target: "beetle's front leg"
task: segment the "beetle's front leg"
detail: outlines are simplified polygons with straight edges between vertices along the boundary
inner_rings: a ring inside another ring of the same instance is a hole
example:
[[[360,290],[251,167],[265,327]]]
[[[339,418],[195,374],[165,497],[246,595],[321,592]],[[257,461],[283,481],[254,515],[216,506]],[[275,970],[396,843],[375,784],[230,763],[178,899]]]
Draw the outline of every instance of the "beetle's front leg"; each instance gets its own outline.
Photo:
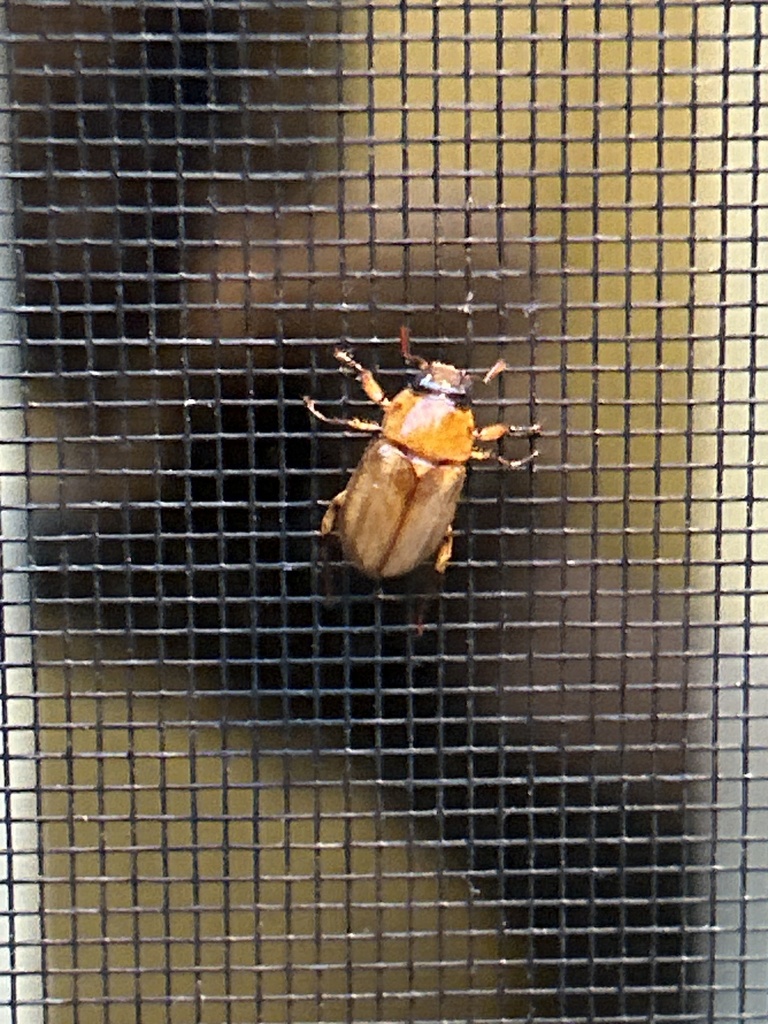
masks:
[[[376,380],[372,372],[356,361],[346,350],[336,349],[334,354],[338,361],[344,366],[355,371],[358,379],[367,397],[373,402],[383,408],[389,405],[389,401],[382,388]]]
[[[381,425],[373,421],[363,420],[358,418],[346,419],[329,417],[319,411],[315,401],[306,395],[303,400],[310,413],[322,422],[332,425],[337,425],[346,427],[350,429],[374,433],[378,433],[381,429]]]

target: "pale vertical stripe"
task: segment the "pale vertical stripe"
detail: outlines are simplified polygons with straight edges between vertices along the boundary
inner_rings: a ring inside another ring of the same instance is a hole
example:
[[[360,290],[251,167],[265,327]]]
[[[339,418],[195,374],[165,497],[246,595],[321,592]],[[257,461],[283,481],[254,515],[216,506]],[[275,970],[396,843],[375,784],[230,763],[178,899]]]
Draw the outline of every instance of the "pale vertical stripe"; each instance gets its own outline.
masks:
[[[0,556],[0,598],[2,602],[0,673],[0,949],[0,1024],[35,1024],[42,1020],[39,836],[36,818],[37,788],[31,660],[29,592],[26,570],[27,554],[26,474],[23,415],[21,405],[19,342],[14,306],[15,288],[13,201],[10,173],[10,130],[7,52],[0,47]],[[4,12],[0,8],[0,36],[7,38]]]

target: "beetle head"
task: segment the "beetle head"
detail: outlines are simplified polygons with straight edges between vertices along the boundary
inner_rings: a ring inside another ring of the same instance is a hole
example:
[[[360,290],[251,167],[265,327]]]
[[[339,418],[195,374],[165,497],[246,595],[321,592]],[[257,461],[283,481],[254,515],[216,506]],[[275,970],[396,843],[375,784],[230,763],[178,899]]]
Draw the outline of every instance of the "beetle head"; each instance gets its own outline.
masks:
[[[420,373],[412,386],[415,391],[422,393],[444,396],[458,406],[469,404],[472,379],[468,372],[458,369],[452,365],[435,361],[420,367]]]
[[[419,373],[412,386],[413,390],[421,393],[445,396],[455,404],[462,406],[468,405],[472,379],[468,372],[458,369],[453,365],[436,361],[429,362],[411,352],[409,332],[406,327],[402,327],[400,333],[401,352],[405,361],[418,369]]]
[[[429,362],[411,352],[409,331],[404,325],[400,331],[400,344],[402,356],[406,362],[418,368],[420,375],[412,387],[418,392],[443,395],[459,406],[469,406],[472,381],[472,375],[467,371],[458,369],[450,364],[438,362]],[[506,362],[500,358],[485,374],[482,383],[487,384],[508,368]]]

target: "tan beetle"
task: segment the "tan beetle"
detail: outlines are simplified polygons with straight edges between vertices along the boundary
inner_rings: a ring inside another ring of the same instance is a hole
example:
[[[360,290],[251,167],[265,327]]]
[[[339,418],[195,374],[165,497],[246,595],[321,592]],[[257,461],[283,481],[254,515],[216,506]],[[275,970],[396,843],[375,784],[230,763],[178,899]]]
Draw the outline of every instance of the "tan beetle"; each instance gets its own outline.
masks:
[[[539,434],[539,425],[521,428],[499,423],[477,428],[470,404],[471,374],[446,363],[429,362],[411,354],[408,329],[401,328],[400,343],[403,360],[421,370],[418,380],[389,400],[371,372],[353,359],[348,352],[337,349],[334,355],[344,367],[354,370],[367,397],[385,411],[382,423],[354,418],[348,420],[326,417],[309,396],[304,399],[310,413],[323,422],[381,435],[368,445],[346,488],[331,501],[319,527],[322,537],[337,532],[345,557],[359,570],[373,579],[402,576],[434,555],[436,572],[444,573],[452,555],[453,538],[452,523],[470,459],[483,460],[493,459],[512,470],[530,464],[538,456],[536,451],[513,462],[474,445],[497,441],[508,434],[530,438]],[[501,359],[483,376],[486,384],[508,367]]]

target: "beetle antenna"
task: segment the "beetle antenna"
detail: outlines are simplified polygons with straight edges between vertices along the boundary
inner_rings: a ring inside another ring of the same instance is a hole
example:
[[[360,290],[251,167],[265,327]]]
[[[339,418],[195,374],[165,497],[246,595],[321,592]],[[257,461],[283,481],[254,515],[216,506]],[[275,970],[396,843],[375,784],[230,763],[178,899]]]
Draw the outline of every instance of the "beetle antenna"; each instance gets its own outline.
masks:
[[[482,383],[487,385],[489,383],[503,372],[508,369],[508,365],[503,359],[499,359],[486,373],[483,378]]]
[[[410,334],[409,329],[405,326],[400,327],[400,346],[402,356],[405,362],[418,367],[422,370],[427,370],[429,366],[428,362],[420,357],[412,354],[410,348]]]

